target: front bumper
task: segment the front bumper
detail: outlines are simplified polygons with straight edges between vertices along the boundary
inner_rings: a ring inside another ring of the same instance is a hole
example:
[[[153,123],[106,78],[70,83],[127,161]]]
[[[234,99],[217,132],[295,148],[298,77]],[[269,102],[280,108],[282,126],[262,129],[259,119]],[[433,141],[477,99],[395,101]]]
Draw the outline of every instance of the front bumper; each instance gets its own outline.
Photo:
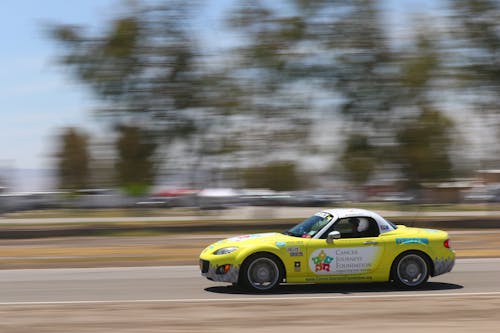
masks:
[[[231,265],[228,271],[224,273],[220,268],[220,267],[225,265],[214,265],[206,260],[200,259],[200,263],[201,275],[205,277],[210,280],[219,282],[238,283],[239,271],[239,266]]]

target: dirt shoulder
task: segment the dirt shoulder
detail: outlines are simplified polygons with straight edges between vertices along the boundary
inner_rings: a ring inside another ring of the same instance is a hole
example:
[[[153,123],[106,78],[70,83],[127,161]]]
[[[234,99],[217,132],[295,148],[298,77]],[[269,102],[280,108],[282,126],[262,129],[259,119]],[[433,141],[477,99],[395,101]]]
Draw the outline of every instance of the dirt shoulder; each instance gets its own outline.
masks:
[[[381,299],[337,299],[333,302],[322,300],[309,301],[305,307],[302,300],[247,303],[243,302],[207,303],[153,303],[84,304],[0,306],[0,332],[88,332],[219,332],[302,332],[307,331],[316,332],[331,331],[333,325],[337,331],[360,332],[466,332],[477,331],[492,332],[498,330],[500,299],[497,295],[491,297],[445,297]]]

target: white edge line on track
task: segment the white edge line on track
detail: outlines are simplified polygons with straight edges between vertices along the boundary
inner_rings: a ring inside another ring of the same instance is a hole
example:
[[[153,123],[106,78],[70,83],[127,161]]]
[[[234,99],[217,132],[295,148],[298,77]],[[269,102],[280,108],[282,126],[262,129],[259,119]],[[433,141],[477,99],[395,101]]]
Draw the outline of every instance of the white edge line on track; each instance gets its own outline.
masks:
[[[149,300],[145,299],[135,300],[104,300],[60,301],[6,302],[0,302],[0,306],[18,306],[41,305],[74,305],[97,304],[153,303],[198,303],[221,302],[261,302],[284,301],[313,300],[348,299],[367,299],[414,298],[451,297],[458,297],[462,296],[473,297],[493,297],[500,296],[500,292],[473,292],[469,293],[437,293],[415,294],[374,295],[343,295],[321,296],[272,297],[225,298],[203,299],[198,298],[188,299],[153,299]]]

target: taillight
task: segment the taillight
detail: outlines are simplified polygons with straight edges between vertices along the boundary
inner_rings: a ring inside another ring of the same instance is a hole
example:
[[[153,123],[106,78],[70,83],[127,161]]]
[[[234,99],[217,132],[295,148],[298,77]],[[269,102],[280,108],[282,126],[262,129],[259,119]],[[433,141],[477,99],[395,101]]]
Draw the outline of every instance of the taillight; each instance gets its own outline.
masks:
[[[443,247],[450,248],[450,244],[449,239],[446,239],[443,244],[445,246]]]

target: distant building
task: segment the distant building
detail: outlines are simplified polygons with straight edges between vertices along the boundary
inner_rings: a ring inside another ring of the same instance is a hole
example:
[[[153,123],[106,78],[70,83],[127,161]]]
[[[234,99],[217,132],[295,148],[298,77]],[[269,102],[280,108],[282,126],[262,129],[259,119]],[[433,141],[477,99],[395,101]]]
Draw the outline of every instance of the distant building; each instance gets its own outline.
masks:
[[[479,179],[481,181],[485,184],[491,184],[500,183],[500,169],[490,169],[486,170],[478,170],[477,172],[477,176]]]
[[[451,203],[459,203],[463,201],[463,193],[470,190],[473,186],[473,181],[469,180],[457,180],[455,181],[439,183],[424,184],[423,193],[423,198],[425,203],[434,203],[438,204]]]

